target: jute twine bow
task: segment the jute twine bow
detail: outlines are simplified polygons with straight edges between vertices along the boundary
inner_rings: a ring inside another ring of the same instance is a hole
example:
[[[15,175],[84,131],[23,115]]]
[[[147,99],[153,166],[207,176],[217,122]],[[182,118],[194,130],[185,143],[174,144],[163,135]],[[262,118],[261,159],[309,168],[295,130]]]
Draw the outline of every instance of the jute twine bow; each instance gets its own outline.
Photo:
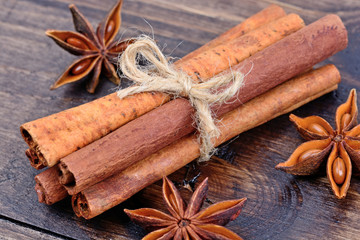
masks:
[[[146,36],[138,37],[134,43],[128,46],[121,56],[118,63],[120,69],[125,77],[135,82],[137,84],[118,91],[117,95],[121,98],[138,93],[155,91],[167,93],[177,97],[183,97],[188,98],[195,111],[194,117],[199,135],[198,141],[201,145],[200,150],[200,157],[199,161],[208,161],[214,152],[213,138],[219,137],[220,133],[214,121],[210,107],[214,103],[219,104],[223,103],[233,97],[242,86],[243,84],[244,75],[239,72],[233,72],[230,74],[216,76],[205,82],[198,83],[194,83],[191,77],[185,73],[175,69],[168,61],[154,41],[150,38]],[[147,66],[139,66],[139,59],[146,60]],[[223,90],[217,91],[222,86]]]

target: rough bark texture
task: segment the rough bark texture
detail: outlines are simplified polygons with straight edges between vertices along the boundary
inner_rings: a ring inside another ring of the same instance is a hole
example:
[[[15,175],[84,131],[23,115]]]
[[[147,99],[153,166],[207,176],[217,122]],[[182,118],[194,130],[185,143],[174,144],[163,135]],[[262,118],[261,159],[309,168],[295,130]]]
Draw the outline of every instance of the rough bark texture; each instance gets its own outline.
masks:
[[[165,94],[137,94],[125,100],[120,101],[116,94],[114,93],[91,102],[39,119],[23,124],[20,129],[24,139],[28,144],[30,148],[35,150],[43,166],[53,166],[63,157],[79,149],[109,133],[129,121],[153,109],[169,99]]]
[[[303,21],[297,14],[290,14],[253,30],[242,36],[228,42],[224,42],[221,44],[201,53],[199,53],[193,58],[181,62],[181,66],[177,66],[186,72],[190,71],[195,73],[196,79],[193,75],[194,81],[206,79],[210,76],[214,76],[234,65],[238,64],[246,58],[274,43],[300,29],[305,25]],[[198,63],[202,63],[200,67]]]
[[[114,93],[91,102],[45,117],[23,124],[20,128],[23,138],[32,150],[37,154],[40,164],[31,164],[38,169],[45,166],[53,166],[62,158],[113,131],[128,122],[170,100],[169,95],[156,93],[157,94],[145,93],[121,100]],[[204,48],[196,50],[196,54],[187,55],[187,60],[192,60],[196,55],[208,50],[214,45],[225,40],[234,39],[244,34],[285,15],[284,10],[277,6],[270,6],[227,32],[215,39],[213,44]],[[177,61],[174,64],[190,75],[194,75],[196,68],[190,65],[184,66],[184,61]],[[205,63],[211,63],[207,57],[205,62],[203,57],[200,57],[191,62],[199,69]],[[221,62],[219,59],[224,55],[215,55],[213,58],[214,64]],[[220,72],[229,67],[227,66],[217,68]],[[208,76],[202,76],[205,78],[212,77],[214,73]]]
[[[94,217],[113,207],[127,199],[145,187],[182,167],[199,156],[199,146],[194,135],[185,137],[121,172],[77,194],[72,197],[73,209],[77,215],[89,219]],[[289,81],[252,100],[238,108],[226,114],[219,125],[221,131],[221,135],[218,139],[214,140],[215,145],[219,145],[224,142],[241,133],[266,122],[278,116],[288,112],[308,102],[337,88],[337,85],[340,81],[340,75],[337,69],[333,65],[329,65],[322,68],[310,72]]]
[[[56,165],[52,167],[47,169],[41,173],[35,176],[36,185],[35,186],[36,194],[37,192],[39,202],[45,203],[49,205],[50,205],[59,201],[63,199],[67,196],[68,196],[66,189],[59,183],[58,178],[58,174],[59,170],[58,165]]]
[[[171,104],[172,111],[176,114],[168,114],[166,110],[166,104],[156,109],[149,115],[145,115],[131,122],[131,128],[121,129],[80,150],[69,155],[61,160],[62,170],[71,172],[74,177],[75,181],[65,186],[70,194],[74,194],[124,169],[133,163],[141,160],[150,154],[155,152],[189,133],[191,129],[184,126],[192,126],[191,116],[192,108],[189,103],[181,99],[176,99]],[[244,72],[250,71],[246,77],[244,86],[235,97],[226,104],[214,108],[214,112],[219,116],[231,110],[287,80],[310,68],[317,63],[329,57],[347,46],[347,32],[339,17],[333,15],[329,15],[296,32],[252,56],[232,68]],[[137,153],[137,149],[141,149],[143,154],[133,155],[133,153]],[[163,138],[171,141],[157,141]],[[144,131],[133,131],[133,129],[141,129]],[[187,120],[180,123],[177,119]],[[122,136],[130,136],[123,139]],[[181,132],[182,128],[187,130]]]
[[[256,14],[247,19],[240,24],[239,24],[225,32],[215,39],[203,45],[203,46],[188,54],[178,61],[179,62],[185,61],[190,59],[203,52],[217,46],[241,36],[245,33],[249,32],[259,27],[286,15],[285,11],[280,7],[276,5],[270,5],[270,6]]]

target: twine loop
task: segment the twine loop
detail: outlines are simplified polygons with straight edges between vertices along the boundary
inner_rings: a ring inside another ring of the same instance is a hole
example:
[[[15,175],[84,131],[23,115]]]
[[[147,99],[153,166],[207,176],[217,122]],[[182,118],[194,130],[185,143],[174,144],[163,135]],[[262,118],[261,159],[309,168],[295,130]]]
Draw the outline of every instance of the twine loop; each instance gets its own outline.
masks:
[[[133,44],[129,45],[119,58],[118,64],[120,69],[125,77],[133,81],[135,85],[119,90],[117,94],[121,98],[138,93],[158,91],[173,95],[175,97],[183,97],[188,98],[195,111],[194,119],[199,133],[200,153],[199,161],[208,161],[214,152],[214,145],[211,139],[219,137],[220,132],[216,125],[211,112],[211,105],[215,104],[222,104],[234,96],[243,85],[244,75],[240,72],[232,72],[228,74],[220,75],[213,77],[205,82],[195,83],[190,76],[183,72],[174,68],[168,61],[154,41],[150,38],[146,36],[140,36]],[[139,64],[140,59],[146,62],[145,67]]]

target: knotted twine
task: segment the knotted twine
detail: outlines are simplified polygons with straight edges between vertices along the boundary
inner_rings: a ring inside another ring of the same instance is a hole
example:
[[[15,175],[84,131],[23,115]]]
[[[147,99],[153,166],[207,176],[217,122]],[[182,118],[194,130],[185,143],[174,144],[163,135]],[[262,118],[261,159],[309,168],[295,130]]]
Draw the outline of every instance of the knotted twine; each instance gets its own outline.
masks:
[[[119,58],[118,63],[119,68],[122,72],[123,76],[131,80],[136,84],[127,88],[119,90],[117,93],[121,99],[127,96],[143,92],[162,92],[173,95],[175,98],[180,97],[188,98],[192,106],[195,110],[195,114],[194,118],[199,134],[198,140],[200,144],[200,156],[199,161],[208,161],[214,152],[214,146],[211,139],[219,137],[220,133],[212,116],[211,105],[224,103],[235,95],[243,85],[244,74],[237,72],[232,72],[228,74],[220,75],[214,77],[204,82],[197,83],[193,82],[191,77],[184,72],[176,69],[168,61],[154,41],[145,35],[137,38],[135,42],[129,45]],[[147,65],[142,67],[139,63],[140,59],[146,61]],[[224,90],[217,91],[220,87]]]

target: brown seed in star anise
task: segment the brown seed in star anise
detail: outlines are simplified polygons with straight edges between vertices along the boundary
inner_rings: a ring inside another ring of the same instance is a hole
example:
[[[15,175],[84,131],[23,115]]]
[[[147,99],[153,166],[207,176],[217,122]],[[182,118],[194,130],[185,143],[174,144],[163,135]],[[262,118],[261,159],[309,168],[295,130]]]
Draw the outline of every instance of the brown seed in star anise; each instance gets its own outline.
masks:
[[[193,194],[187,207],[185,209],[185,204],[174,184],[168,178],[163,177],[163,196],[166,205],[171,215],[167,214],[155,209],[145,208],[134,210],[124,210],[133,221],[149,231],[153,231],[144,237],[143,240],[168,239],[215,239],[232,240],[241,239],[238,235],[224,227],[229,221],[235,220],[240,213],[243,206],[247,198],[220,202],[212,205],[201,211],[200,210],[206,197],[208,186],[207,178],[200,184]]]
[[[125,50],[127,46],[133,42],[133,39],[129,39],[119,42],[113,41],[116,36],[121,24],[121,19],[120,12],[122,4],[122,0],[120,0],[112,9],[107,16],[99,25],[96,32],[88,21],[72,3],[69,7],[71,11],[76,32],[69,31],[47,30],[46,34],[50,37],[61,47],[72,54],[82,56],[71,64],[60,77],[56,81],[50,89],[55,89],[65,84],[77,81],[91,74],[91,78],[87,85],[87,91],[93,94],[98,84],[100,73],[103,71],[108,78],[113,82],[118,85],[120,81],[115,68],[113,64],[115,63],[118,56]]]
[[[357,126],[357,117],[358,113],[356,89],[352,89],[346,102],[338,107],[336,113],[336,129],[335,131],[327,121],[317,116],[312,116],[304,118],[300,118],[292,114],[290,115],[290,119],[295,125],[300,134],[308,141],[300,145],[293,153],[286,162],[280,163],[275,168],[296,175],[309,175],[315,173],[321,165],[327,156],[326,171],[331,187],[336,197],[340,199],[345,197],[349,187],[351,177],[353,164],[356,171],[360,171],[360,124]]]

